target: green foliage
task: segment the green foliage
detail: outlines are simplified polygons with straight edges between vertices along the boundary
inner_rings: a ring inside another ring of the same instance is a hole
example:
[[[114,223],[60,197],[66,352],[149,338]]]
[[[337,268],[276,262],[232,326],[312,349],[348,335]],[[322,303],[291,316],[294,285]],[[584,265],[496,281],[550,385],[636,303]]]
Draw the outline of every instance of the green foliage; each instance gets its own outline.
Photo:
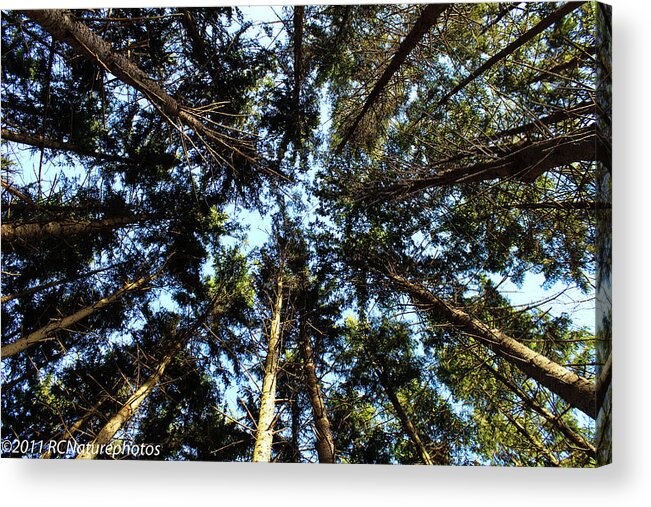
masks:
[[[21,353],[3,360],[2,433],[26,439],[68,438],[64,431],[78,423],[74,438],[88,444],[169,356],[159,380],[112,438],[119,443],[161,444],[162,453],[149,459],[249,461],[254,444],[270,322],[277,296],[282,296],[273,461],[317,461],[315,394],[306,370],[312,366],[339,463],[422,463],[426,453],[435,464],[593,466],[593,425],[569,405],[451,321],[449,308],[457,308],[587,379],[594,379],[605,357],[595,355],[595,342],[609,339],[608,324],[596,337],[581,319],[582,302],[558,310],[562,297],[516,307],[503,286],[532,291],[530,275],[538,275],[544,287],[576,299],[592,299],[597,271],[609,266],[610,243],[596,241],[608,230],[610,180],[593,153],[582,153],[581,143],[595,132],[599,117],[593,105],[601,70],[594,7],[589,2],[554,20],[547,29],[494,59],[563,6],[552,3],[455,4],[445,9],[380,90],[375,87],[422,13],[423,5],[316,5],[278,10],[281,19],[251,19],[252,10],[227,7],[75,10],[72,14],[164,91],[173,108],[121,76],[54,36],[24,12],[2,12],[2,130],[22,140],[2,143],[3,346],[86,308],[90,314]],[[95,303],[144,276],[148,281],[100,309]],[[448,307],[425,304],[395,278],[413,283]],[[49,228],[45,233],[8,239],[10,228]],[[264,223],[246,230],[248,221],[259,213]],[[363,108],[373,89],[377,94],[371,108]],[[71,224],[95,224],[95,229],[73,228]]]

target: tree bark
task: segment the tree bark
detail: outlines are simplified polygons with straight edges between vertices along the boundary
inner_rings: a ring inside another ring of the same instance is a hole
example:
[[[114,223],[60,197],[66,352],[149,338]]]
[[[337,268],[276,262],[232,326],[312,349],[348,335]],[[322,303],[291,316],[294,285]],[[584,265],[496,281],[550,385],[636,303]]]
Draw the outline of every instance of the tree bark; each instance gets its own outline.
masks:
[[[319,381],[316,371],[315,363],[309,335],[306,328],[305,316],[301,316],[301,345],[304,362],[305,377],[305,381],[311,404],[315,428],[316,448],[320,463],[335,463],[335,447],[330,424]]]
[[[74,434],[78,432],[88,419],[96,413],[100,407],[108,398],[103,397],[92,407],[87,411],[71,426],[66,426],[60,435],[62,439],[70,440],[74,440]],[[53,453],[50,449],[41,455],[39,459],[50,459]]]
[[[0,299],[0,303],[4,303],[15,299],[22,298],[59,285],[76,281],[111,269],[123,263],[118,263],[102,268],[97,269],[72,277],[60,279],[23,290],[10,295],[2,296]]]
[[[567,425],[560,416],[554,415],[545,407],[539,404],[503,375],[495,368],[488,364],[480,358],[473,354],[478,360],[482,361],[482,366],[488,371],[501,383],[518,397],[528,409],[532,410],[543,417],[572,443],[596,458],[596,451],[595,446]]]
[[[131,160],[125,157],[98,152],[76,145],[72,143],[59,141],[41,136],[34,136],[2,128],[1,133],[3,140],[14,142],[39,148],[43,147],[54,150],[72,152],[81,155],[112,161],[128,163]]]
[[[62,319],[54,321],[49,324],[30,334],[13,342],[1,345],[1,358],[5,359],[13,356],[36,344],[45,342],[54,339],[54,334],[59,331],[66,329],[70,327],[103,308],[113,303],[118,300],[127,293],[141,288],[146,284],[159,276],[159,272],[128,283],[114,293]]]
[[[130,396],[117,413],[113,415],[98,433],[90,444],[75,459],[95,459],[101,450],[101,445],[107,445],[124,425],[128,421],[132,418],[145,400],[158,385],[167,367],[197,330],[209,317],[214,318],[226,310],[218,294],[208,303],[201,314],[195,321],[193,325],[185,331],[177,335],[169,346],[167,353],[159,363],[149,378]]]
[[[345,145],[349,142],[358,126],[364,117],[373,106],[391,79],[396,73],[414,48],[437,21],[441,14],[450,4],[441,3],[443,4],[427,4],[411,30],[403,40],[388,65],[368,96],[360,112],[352,123],[338,147],[336,151],[341,151]]]
[[[425,311],[433,309],[445,316],[449,322],[472,335],[474,339],[488,348],[564,400],[571,406],[581,411],[593,419],[596,417],[595,389],[593,383],[536,352],[499,330],[492,328],[464,311],[449,304],[428,291],[423,287],[395,273],[385,272],[397,288],[407,292],[417,304],[423,305]]]
[[[281,323],[283,303],[283,274],[279,273],[276,285],[275,301],[272,310],[271,322],[268,345],[260,404],[260,408],[255,445],[253,455],[253,462],[270,462],[274,430],[275,416],[276,389],[281,339]]]
[[[101,446],[109,443],[126,422],[132,418],[142,403],[149,395],[158,384],[166,368],[172,360],[177,350],[176,346],[172,351],[168,352],[161,361],[148,379],[130,396],[117,413],[113,415],[96,436],[76,458],[77,459],[95,459],[101,451]]]
[[[571,135],[566,135],[532,143],[524,141],[505,149],[500,157],[466,167],[456,168],[441,171],[429,176],[416,177],[378,188],[372,189],[365,193],[364,199],[401,199],[430,188],[457,184],[481,182],[501,178],[511,178],[530,183],[547,171],[570,163],[582,161],[594,161],[597,156],[596,144],[598,140],[594,129],[583,129]]]
[[[103,230],[122,227],[132,224],[159,219],[161,216],[141,214],[140,215],[112,217],[99,220],[79,220],[65,219],[47,222],[17,223],[3,223],[1,227],[2,251],[8,251],[13,243],[32,243],[42,241],[48,238],[66,238]]]
[[[547,115],[539,117],[528,123],[507,129],[490,135],[480,136],[473,139],[473,147],[465,150],[456,155],[440,160],[434,161],[431,165],[432,169],[442,167],[463,161],[472,157],[479,158],[486,157],[486,153],[493,153],[497,156],[504,155],[521,145],[513,143],[509,144],[495,144],[500,140],[522,134],[537,133],[550,131],[547,126],[554,125],[569,120],[583,119],[587,117],[596,118],[597,112],[595,103],[591,101],[585,101],[567,109],[559,109]]]
[[[388,398],[405,432],[412,442],[417,452],[425,465],[433,465],[434,463],[415,426],[406,412],[393,387],[390,379],[384,370],[382,365],[374,367],[376,375]]]
[[[579,2],[568,2],[562,7],[545,18],[493,56],[472,72],[439,100],[434,106],[431,111],[432,112],[438,109],[469,84],[483,74],[497,63],[540,34],[546,29],[585,3],[585,1]],[[427,97],[426,103],[430,102],[434,97],[434,93],[430,92]],[[425,113],[417,120],[416,125],[424,118]]]
[[[217,143],[246,158],[252,158],[252,154],[245,154],[235,146],[228,143],[212,129],[203,123],[166,92],[155,80],[151,79],[136,65],[125,56],[115,51],[110,44],[98,36],[83,23],[74,19],[67,10],[33,10],[22,12],[29,18],[36,22],[57,39],[72,46],[82,54],[102,68],[142,93],[148,101],[158,109],[166,120],[176,125],[171,119],[178,119],[187,125],[199,136]]]

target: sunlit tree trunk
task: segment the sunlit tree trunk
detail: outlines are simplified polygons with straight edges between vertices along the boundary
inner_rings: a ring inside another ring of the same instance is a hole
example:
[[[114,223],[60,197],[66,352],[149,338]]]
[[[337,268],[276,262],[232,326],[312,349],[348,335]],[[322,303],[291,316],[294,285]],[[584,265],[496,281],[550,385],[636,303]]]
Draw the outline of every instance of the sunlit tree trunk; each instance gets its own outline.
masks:
[[[417,304],[422,306],[425,311],[432,309],[446,317],[450,323],[467,332],[477,341],[483,344],[505,360],[563,399],[573,407],[578,409],[590,417],[595,419],[595,391],[593,383],[551,360],[497,329],[492,328],[461,309],[455,307],[439,298],[420,285],[412,282],[396,273],[387,273],[396,288],[407,292]]]
[[[101,451],[101,446],[106,445],[111,441],[117,432],[121,430],[126,422],[131,419],[141,405],[158,384],[166,368],[172,360],[178,348],[173,348],[161,361],[148,379],[130,396],[117,413],[113,415],[96,436],[75,459],[95,459]]]
[[[70,315],[59,320],[56,320],[34,332],[11,343],[3,344],[0,350],[2,359],[14,356],[19,353],[36,344],[45,342],[54,339],[53,335],[57,332],[68,328],[88,317],[99,310],[113,303],[128,293],[139,289],[160,275],[156,273],[126,284],[117,291],[110,295]]]
[[[113,415],[97,434],[91,443],[87,445],[85,450],[78,455],[75,459],[95,459],[101,450],[101,446],[109,444],[113,438],[136,413],[141,405],[159,384],[168,366],[200,326],[204,324],[208,318],[215,318],[225,310],[220,304],[221,300],[216,296],[205,308],[201,314],[195,321],[191,328],[175,336],[165,355],[157,365],[150,376],[126,401],[117,413]]]
[[[310,341],[310,336],[306,328],[305,317],[301,317],[301,344],[304,363],[305,377],[305,381],[309,396],[311,405],[315,428],[316,448],[320,463],[335,463],[335,448],[331,428],[318,377],[316,372],[316,368],[312,349]]]
[[[283,303],[283,276],[280,272],[277,277],[275,300],[273,304],[269,337],[260,404],[260,409],[253,458],[253,462],[270,462],[271,454],[274,430],[275,416],[276,389],[281,339],[281,323]]]
[[[82,415],[75,423],[70,426],[66,426],[61,434],[61,438],[67,440],[74,440],[76,433],[80,431],[83,426],[99,409],[106,401],[108,397],[102,397],[97,403]],[[40,459],[50,459],[53,453],[51,449],[41,454]]]

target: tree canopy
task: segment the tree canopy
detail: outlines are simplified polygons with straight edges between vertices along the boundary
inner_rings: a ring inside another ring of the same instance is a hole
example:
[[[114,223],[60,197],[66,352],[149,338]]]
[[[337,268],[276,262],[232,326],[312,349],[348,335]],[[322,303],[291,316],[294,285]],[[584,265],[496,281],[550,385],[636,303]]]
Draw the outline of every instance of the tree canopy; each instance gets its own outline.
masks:
[[[609,462],[610,402],[610,90],[609,9],[593,2],[517,3],[102,9],[2,11],[2,413],[3,457],[126,459],[586,467]]]

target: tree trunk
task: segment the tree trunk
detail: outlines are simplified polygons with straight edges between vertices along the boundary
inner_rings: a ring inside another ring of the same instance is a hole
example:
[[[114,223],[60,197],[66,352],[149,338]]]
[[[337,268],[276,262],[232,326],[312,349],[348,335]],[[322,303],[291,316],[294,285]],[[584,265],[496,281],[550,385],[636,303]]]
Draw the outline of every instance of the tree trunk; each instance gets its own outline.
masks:
[[[330,424],[319,381],[316,371],[315,363],[309,335],[306,328],[305,316],[301,316],[301,345],[304,361],[305,381],[311,404],[315,428],[316,448],[320,463],[335,463],[335,447]]]
[[[483,74],[497,63],[540,34],[546,29],[585,3],[585,1],[579,2],[568,2],[562,7],[545,18],[485,62],[472,72],[464,79],[445,95],[435,104],[430,113],[438,109],[447,102],[451,98],[473,81]],[[427,97],[426,103],[431,102],[434,97],[434,92],[430,92]],[[425,117],[423,113],[416,123],[418,123]]]
[[[68,440],[74,440],[74,434],[78,432],[88,419],[96,413],[100,407],[108,398],[102,397],[94,406],[83,414],[72,426],[68,427],[66,426],[61,434],[61,438]],[[53,453],[52,450],[48,450],[40,456],[40,459],[50,459]]]
[[[101,446],[106,446],[127,421],[131,419],[142,403],[149,395],[158,384],[166,368],[172,360],[177,351],[176,347],[165,356],[148,379],[130,396],[120,409],[102,428],[96,436],[75,459],[95,459],[101,451]]]
[[[445,167],[473,157],[481,159],[486,157],[487,153],[502,156],[513,150],[522,146],[514,143],[509,144],[502,142],[498,144],[500,140],[524,134],[546,133],[549,129],[544,127],[560,123],[569,120],[584,120],[588,117],[597,118],[597,107],[593,101],[584,101],[570,108],[564,109],[558,109],[545,116],[538,117],[527,123],[488,135],[475,137],[473,141],[474,147],[467,149],[457,154],[444,159],[438,159],[431,164],[432,172],[436,169]],[[595,124],[587,126],[593,129]]]
[[[425,465],[433,465],[434,463],[409,415],[407,414],[398,397],[389,378],[384,370],[382,364],[378,367],[374,367],[375,373],[389,400],[405,432],[412,442],[417,452]]]
[[[399,275],[387,272],[387,275],[396,287],[407,292],[416,303],[423,305],[425,310],[433,309],[442,314],[454,325],[470,334],[475,340],[490,348],[494,352],[564,400],[571,406],[583,412],[593,419],[596,417],[595,390],[593,383],[545,357],[497,329],[492,328],[464,311],[442,300],[418,284],[414,283]]]
[[[141,288],[146,284],[159,276],[160,272],[141,278],[133,282],[128,283],[111,295],[101,299],[95,303],[80,310],[60,320],[56,320],[25,337],[19,339],[15,341],[1,346],[1,358],[5,359],[17,354],[38,343],[42,343],[54,339],[53,335],[57,332],[68,328],[103,308],[118,300],[127,293]]]
[[[43,147],[54,150],[72,152],[83,156],[87,156],[112,161],[129,163],[130,159],[125,157],[98,152],[67,142],[63,142],[46,138],[42,136],[35,136],[6,129],[2,129],[1,134],[3,139],[9,141],[27,145],[39,148]]]
[[[129,420],[133,417],[142,403],[151,393],[159,383],[167,367],[196,331],[209,317],[215,317],[225,311],[217,294],[206,306],[201,314],[190,328],[178,335],[169,347],[168,351],[151,375],[127,400],[120,409],[103,427],[84,451],[78,455],[75,459],[95,459],[101,450],[101,445],[107,445],[124,425]]]
[[[430,176],[424,175],[367,191],[363,197],[365,199],[402,199],[429,188],[486,181],[500,178],[507,179],[518,179],[524,182],[532,182],[545,172],[563,165],[581,161],[594,161],[597,156],[596,145],[598,141],[594,128],[582,129],[571,135],[565,135],[532,143],[524,141],[499,150],[502,152],[498,158],[463,167],[439,171]]]
[[[543,417],[572,443],[592,456],[596,458],[596,450],[593,444],[588,441],[581,435],[568,426],[559,415],[554,415],[545,407],[541,405],[529,396],[503,375],[495,368],[491,366],[473,353],[477,359],[481,361],[483,367],[508,389],[521,399],[524,405],[529,409],[537,413]]]
[[[270,462],[274,430],[275,416],[276,386],[280,352],[281,334],[281,318],[283,303],[283,276],[281,272],[277,279],[275,300],[272,310],[272,314],[267,355],[265,362],[265,369],[260,404],[260,411],[257,426],[257,432],[253,456],[253,462]]]
[[[345,145],[349,142],[358,126],[364,117],[373,106],[391,79],[399,69],[413,49],[417,46],[420,41],[436,22],[441,14],[450,4],[441,3],[443,4],[430,4],[425,6],[421,14],[411,30],[403,40],[388,65],[368,96],[360,112],[352,123],[345,136],[337,148],[340,152]]]
[[[251,159],[253,155],[244,153],[201,121],[198,117],[172,97],[154,80],[149,78],[147,74],[125,56],[115,51],[111,45],[96,34],[80,21],[75,20],[66,10],[31,10],[22,13],[39,24],[54,37],[60,41],[68,44],[102,68],[142,93],[150,103],[158,109],[166,120],[176,126],[175,118],[186,124],[199,136],[217,143],[243,157]],[[246,152],[249,147],[242,147]]]
[[[10,295],[2,296],[0,299],[0,303],[4,303],[16,299],[22,298],[59,285],[76,281],[111,269],[123,263],[118,263],[102,268],[97,269],[72,277],[60,279],[23,290]]]
[[[101,230],[123,227],[127,225],[158,219],[157,215],[151,215],[139,214],[141,215],[112,217],[99,220],[74,220],[68,219],[46,222],[20,223],[3,223],[1,227],[2,251],[8,251],[13,243],[31,243],[45,240],[47,238],[64,238],[77,236]]]

